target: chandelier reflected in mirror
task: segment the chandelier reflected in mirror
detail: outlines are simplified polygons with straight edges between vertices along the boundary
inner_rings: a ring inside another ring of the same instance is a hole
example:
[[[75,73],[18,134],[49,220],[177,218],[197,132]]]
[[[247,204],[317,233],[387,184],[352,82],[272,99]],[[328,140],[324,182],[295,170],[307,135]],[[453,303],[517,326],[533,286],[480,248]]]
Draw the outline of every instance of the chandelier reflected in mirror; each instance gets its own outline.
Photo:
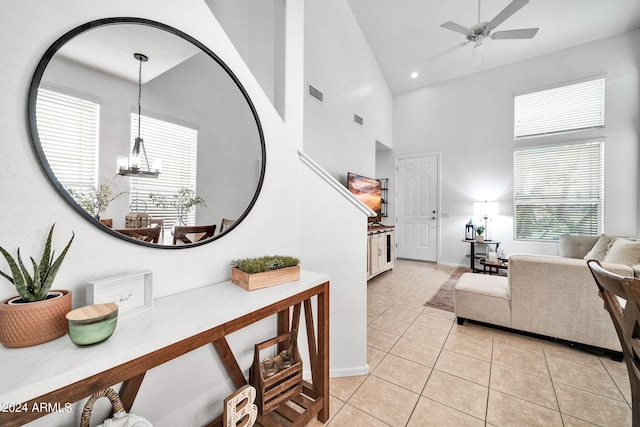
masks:
[[[134,58],[139,62],[138,85],[138,112],[137,133],[131,153],[127,156],[118,156],[117,161],[117,175],[129,176],[158,178],[161,168],[159,159],[153,162],[153,169],[151,168],[144,144],[140,131],[141,123],[141,109],[142,87],[142,63],[148,61],[148,57],[140,53],[134,53]],[[147,169],[141,168],[141,153],[144,158],[144,165]]]

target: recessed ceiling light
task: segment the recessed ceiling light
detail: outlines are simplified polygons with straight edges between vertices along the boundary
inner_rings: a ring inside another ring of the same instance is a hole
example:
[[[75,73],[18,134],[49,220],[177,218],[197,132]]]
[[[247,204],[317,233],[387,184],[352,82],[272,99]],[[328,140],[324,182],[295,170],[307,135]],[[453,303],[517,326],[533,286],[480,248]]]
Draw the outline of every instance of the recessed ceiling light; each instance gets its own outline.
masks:
[[[414,71],[414,72],[411,73],[411,78],[415,79],[416,78],[418,77],[418,73]]]

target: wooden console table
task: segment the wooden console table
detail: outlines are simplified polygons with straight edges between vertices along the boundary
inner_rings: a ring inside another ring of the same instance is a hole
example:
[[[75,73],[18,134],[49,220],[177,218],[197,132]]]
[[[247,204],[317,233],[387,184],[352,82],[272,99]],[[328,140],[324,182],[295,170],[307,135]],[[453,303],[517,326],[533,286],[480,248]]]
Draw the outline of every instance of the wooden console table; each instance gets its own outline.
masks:
[[[302,271],[300,281],[249,292],[229,282],[209,286],[154,300],[154,309],[120,321],[114,334],[109,340],[96,346],[83,348],[77,347],[65,336],[42,345],[21,349],[0,348],[0,358],[3,368],[3,378],[0,384],[0,402],[26,403],[25,409],[45,403],[53,407],[64,407],[65,403],[79,401],[102,389],[123,383],[119,393],[126,409],[130,411],[145,375],[148,370],[203,346],[210,344],[214,346],[235,386],[239,388],[247,382],[226,340],[226,336],[262,319],[276,314],[278,335],[284,333],[299,322],[303,307],[310,361],[311,382],[304,381],[302,393],[288,403],[297,405],[297,410],[285,403],[275,411],[282,417],[289,420],[292,426],[304,426],[315,417],[325,423],[329,416],[329,280],[325,274]],[[46,415],[46,412],[0,412],[0,424],[4,427],[19,426]],[[258,418],[258,424],[267,426],[280,425],[268,415]],[[317,337],[314,327],[312,297],[316,297]],[[222,419],[218,417],[207,426],[223,426]]]

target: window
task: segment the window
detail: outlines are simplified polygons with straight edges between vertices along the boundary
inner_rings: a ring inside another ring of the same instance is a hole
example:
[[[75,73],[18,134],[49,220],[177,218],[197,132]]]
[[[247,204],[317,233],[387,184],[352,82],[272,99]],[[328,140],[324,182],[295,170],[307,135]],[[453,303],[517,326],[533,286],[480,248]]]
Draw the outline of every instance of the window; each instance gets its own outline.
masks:
[[[605,124],[605,78],[596,79],[531,93],[514,96],[514,135],[516,139],[562,133],[597,128],[603,128]]]
[[[98,162],[99,104],[95,102],[41,87],[38,91],[36,107],[36,114],[41,144],[50,166],[55,175],[63,186],[74,191],[81,192],[91,191],[97,186]]]
[[[517,149],[514,154],[514,204],[515,238],[529,240],[556,240],[563,234],[597,235],[601,233],[603,228],[603,142],[588,142],[555,146],[551,146]]]
[[[141,115],[141,134],[148,157],[150,162],[160,159],[162,163],[162,169],[158,178],[140,178],[132,177],[130,183],[130,201],[133,209],[141,211],[145,209],[154,218],[165,219],[165,227],[170,227],[175,224],[178,214],[178,209],[173,206],[164,207],[155,205],[151,199],[150,194],[164,195],[170,205],[181,189],[196,190],[197,130],[173,123]],[[131,148],[138,133],[138,117],[137,113],[131,113]],[[188,225],[195,225],[195,209],[191,209],[184,221]],[[141,166],[146,167],[143,155],[141,161]]]

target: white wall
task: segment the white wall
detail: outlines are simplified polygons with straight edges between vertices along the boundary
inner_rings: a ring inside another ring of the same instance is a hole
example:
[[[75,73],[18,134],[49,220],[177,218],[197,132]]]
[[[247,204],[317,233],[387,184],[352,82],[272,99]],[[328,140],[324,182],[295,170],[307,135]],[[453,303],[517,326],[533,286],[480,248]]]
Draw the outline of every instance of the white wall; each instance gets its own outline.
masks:
[[[301,174],[302,192],[302,212],[301,219],[302,257],[309,269],[328,273],[331,279],[330,298],[331,321],[330,326],[330,365],[331,377],[362,375],[368,374],[367,355],[367,222],[368,213],[365,207],[336,180],[314,162],[302,155],[304,163]]]
[[[375,141],[379,140],[388,146],[392,146],[392,97],[383,75],[348,5],[346,0],[306,0],[305,5],[305,81],[324,93],[324,104],[306,95],[304,102],[305,111],[304,124],[304,151],[339,181],[346,185],[346,175],[349,171],[376,178],[375,159]],[[356,125],[353,120],[354,113],[364,118],[364,126]]]
[[[492,238],[501,240],[507,253],[519,252],[557,254],[557,244],[517,242],[513,240],[513,149],[523,144],[538,144],[559,141],[557,137],[515,143],[513,136],[513,95],[597,75],[606,74],[606,129],[570,134],[569,141],[597,137],[605,137],[605,214],[604,231],[609,234],[637,236],[639,223],[638,206],[638,141],[640,93],[639,77],[640,53],[637,47],[640,42],[640,31],[634,31],[496,69],[398,95],[394,99],[394,153],[383,153],[379,162],[384,161],[387,171],[397,157],[431,151],[441,151],[441,173],[442,205],[440,211],[450,212],[450,218],[441,219],[441,243],[439,263],[469,265],[465,255],[469,247],[460,241],[464,235],[464,226],[473,213],[473,202],[483,200],[500,202],[500,215],[489,224]]]
[[[230,279],[229,262],[235,258],[273,253],[300,254],[300,199],[298,150],[302,135],[301,103],[303,7],[297,3],[288,8],[287,32],[295,40],[287,41],[287,84],[292,84],[287,93],[287,109],[291,109],[291,123],[284,123],[202,0],[187,0],[179,2],[164,0],[89,2],[78,0],[62,0],[55,2],[26,0],[19,2],[3,2],[0,7],[0,26],[4,29],[0,42],[0,83],[3,95],[0,99],[0,142],[3,154],[0,158],[0,245],[13,253],[19,245],[24,255],[39,254],[49,225],[56,223],[55,246],[60,247],[74,230],[76,238],[56,280],[56,287],[69,289],[74,293],[73,307],[84,305],[85,282],[99,278],[148,269],[153,271],[155,296],[160,297]],[[84,220],[55,192],[42,171],[31,147],[25,113],[30,79],[41,56],[50,45],[66,31],[91,20],[115,16],[131,16],[152,19],[177,28],[196,38],[220,56],[238,76],[254,102],[263,125],[267,147],[267,167],[263,190],[252,212],[235,231],[210,244],[185,250],[164,250],[133,245],[106,234]],[[153,370],[147,376],[133,410],[148,416],[156,426],[201,425],[220,412],[222,399],[233,390],[211,348],[202,348],[183,358]],[[273,335],[274,328],[264,322],[229,337],[232,348],[250,349],[238,352],[240,366],[246,370],[251,362],[251,345]],[[67,418],[60,413],[32,424],[48,427],[77,424],[79,415],[79,407]],[[6,282],[0,286],[0,299],[16,293]]]

